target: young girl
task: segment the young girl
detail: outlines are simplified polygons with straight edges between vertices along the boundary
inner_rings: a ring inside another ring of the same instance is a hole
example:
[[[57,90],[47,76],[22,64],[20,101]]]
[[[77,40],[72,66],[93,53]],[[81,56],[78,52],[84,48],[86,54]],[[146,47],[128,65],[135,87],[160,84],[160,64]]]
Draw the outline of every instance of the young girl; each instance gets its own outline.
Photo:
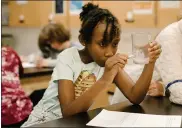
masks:
[[[89,3],[82,7],[83,10],[80,14],[80,18],[82,22],[79,38],[81,44],[85,46],[85,49],[78,51],[75,47],[67,49],[61,53],[58,57],[57,65],[54,70],[50,84],[45,93],[42,99],[34,109],[30,116],[28,120],[22,127],[33,125],[37,123],[41,123],[59,118],[70,116],[77,113],[87,111],[93,103],[98,94],[114,82],[124,94],[131,102],[135,104],[139,104],[144,98],[148,90],[150,83],[156,59],[158,58],[161,51],[160,46],[155,42],[151,44],[149,50],[150,56],[150,60],[149,64],[145,65],[144,71],[139,79],[136,83],[133,83],[129,76],[125,72],[123,69],[127,62],[128,56],[123,54],[116,54],[118,44],[120,40],[120,27],[119,23],[117,19],[111,12],[106,9],[99,8],[98,6]]]

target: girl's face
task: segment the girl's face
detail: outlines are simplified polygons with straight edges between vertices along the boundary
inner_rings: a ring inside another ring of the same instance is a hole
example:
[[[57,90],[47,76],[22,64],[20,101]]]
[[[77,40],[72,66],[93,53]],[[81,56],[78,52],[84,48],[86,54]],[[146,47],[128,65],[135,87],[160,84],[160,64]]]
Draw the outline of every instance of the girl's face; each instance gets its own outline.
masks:
[[[119,40],[120,42],[120,37],[114,37],[112,41],[107,44],[109,45],[103,46],[102,44],[104,32],[106,28],[106,24],[104,22],[100,22],[94,29],[93,32],[92,39],[91,43],[86,45],[86,49],[87,48],[89,53],[93,60],[94,61],[100,66],[103,67],[105,66],[105,63],[108,58],[111,57],[116,54],[118,46]],[[110,34],[111,26],[111,25],[109,25],[108,28],[108,34],[109,32]],[[107,35],[109,36],[111,34]]]

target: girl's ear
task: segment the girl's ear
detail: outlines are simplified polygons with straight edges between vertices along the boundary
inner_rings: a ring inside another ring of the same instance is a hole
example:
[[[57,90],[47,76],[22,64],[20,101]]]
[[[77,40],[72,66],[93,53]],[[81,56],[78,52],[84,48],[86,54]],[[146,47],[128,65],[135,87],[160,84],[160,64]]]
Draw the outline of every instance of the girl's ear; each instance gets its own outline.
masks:
[[[85,46],[84,40],[83,39],[81,35],[79,35],[79,40],[82,45]]]

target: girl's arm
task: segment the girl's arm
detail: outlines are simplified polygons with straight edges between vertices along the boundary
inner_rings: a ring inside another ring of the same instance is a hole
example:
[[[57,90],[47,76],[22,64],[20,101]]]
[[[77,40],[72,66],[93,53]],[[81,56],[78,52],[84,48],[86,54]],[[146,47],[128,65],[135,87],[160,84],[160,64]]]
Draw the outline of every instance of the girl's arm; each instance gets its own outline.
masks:
[[[152,77],[154,66],[155,63],[151,63],[146,65],[145,65],[144,69],[141,75],[137,81],[138,82],[134,83],[125,71],[120,68],[119,71],[119,72],[115,78],[114,82],[115,82],[118,87],[123,93],[130,101],[131,102],[135,104],[140,104],[143,100],[148,90]]]
[[[69,80],[60,80],[59,83],[59,92],[58,90],[59,95],[59,99],[61,106],[63,117],[72,115],[80,112],[84,112],[88,110],[91,105],[93,104],[94,100],[100,92],[106,88],[112,82],[106,82],[106,80],[102,79],[102,78],[96,82],[92,87],[76,99],[75,98],[75,91],[73,82]]]
[[[118,66],[114,65],[118,62],[116,61],[114,62],[112,61],[111,60],[109,66],[112,66],[110,67],[105,67],[105,70],[103,76],[93,85],[84,93],[76,99],[75,98],[75,88],[74,83],[70,80],[59,80],[59,84],[58,89],[59,99],[62,111],[63,117],[72,115],[80,112],[84,112],[88,110],[90,106],[94,103],[94,100],[100,92],[104,90],[105,88],[111,84],[112,84],[113,80],[118,72]]]
[[[118,87],[123,93],[130,101],[131,102],[135,104],[140,104],[143,100],[149,88],[152,77],[155,64],[156,59],[158,58],[161,52],[161,46],[155,42],[153,43],[151,43],[149,49],[149,64],[146,64],[141,75],[135,84],[134,83],[124,70],[121,68],[119,68],[119,71],[114,80],[114,81]]]

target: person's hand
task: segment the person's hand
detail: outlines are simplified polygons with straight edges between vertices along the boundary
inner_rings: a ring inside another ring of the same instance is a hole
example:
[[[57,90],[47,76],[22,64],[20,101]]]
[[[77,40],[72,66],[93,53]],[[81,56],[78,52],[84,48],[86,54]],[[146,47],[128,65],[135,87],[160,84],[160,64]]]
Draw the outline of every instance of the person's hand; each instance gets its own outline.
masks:
[[[128,55],[124,54],[117,53],[114,57],[116,58],[116,60],[120,61],[117,63],[117,67],[118,65],[120,69],[123,69],[127,63],[128,57]]]
[[[159,58],[161,51],[162,53],[161,45],[154,41],[155,42],[151,42],[149,45],[148,51],[149,53],[149,63],[153,63]]]
[[[45,59],[41,57],[37,57],[36,62],[36,67],[40,68],[45,67],[47,67],[48,64],[47,63],[46,59]]]
[[[161,83],[157,81],[152,81],[149,88],[148,95],[153,96],[157,96],[155,97],[160,96],[164,96],[164,89],[162,83]]]
[[[105,63],[105,70],[103,76],[105,79],[106,80],[110,81],[111,83],[117,74],[119,70],[120,67],[122,70],[127,62],[128,56],[124,54],[119,54],[119,53],[107,59],[107,61]]]

